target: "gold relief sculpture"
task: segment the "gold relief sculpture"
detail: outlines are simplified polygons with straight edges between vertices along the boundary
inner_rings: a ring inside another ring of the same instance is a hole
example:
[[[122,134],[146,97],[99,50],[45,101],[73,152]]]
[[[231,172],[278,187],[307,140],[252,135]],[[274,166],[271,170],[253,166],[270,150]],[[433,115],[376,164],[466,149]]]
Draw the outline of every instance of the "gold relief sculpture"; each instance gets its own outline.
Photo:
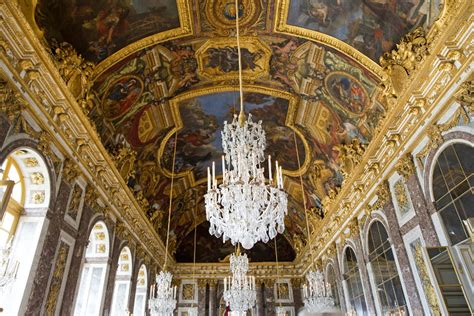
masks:
[[[0,79],[0,111],[6,114],[7,118],[10,122],[14,122],[20,115],[22,111],[25,106],[25,102],[20,93],[10,87],[9,82],[1,78]]]
[[[347,179],[351,173],[360,162],[365,151],[367,146],[361,143],[358,138],[354,138],[350,144],[343,144],[337,145],[333,148],[338,154],[338,159],[340,167],[341,172],[343,175],[344,179]]]
[[[86,189],[85,200],[88,205],[93,208],[94,208],[97,202],[98,197],[97,192],[93,185],[94,184],[89,184]]]
[[[135,164],[137,153],[131,147],[126,144],[118,145],[118,148],[112,153],[113,159],[120,174],[126,183],[132,177],[134,177],[135,171]]]
[[[45,307],[46,315],[54,315],[56,310],[56,305],[58,301],[61,287],[63,279],[66,266],[66,263],[70,247],[69,245],[62,241],[61,240],[56,261],[54,265],[51,281],[49,288],[49,292]]]
[[[468,112],[472,115],[474,115],[474,80],[469,79],[464,82],[463,82],[459,91],[458,92],[456,97],[457,99],[463,107],[465,107]]]
[[[309,169],[308,176],[309,180],[313,187],[316,192],[316,195],[322,197],[327,195],[326,189],[324,185],[328,179],[333,176],[333,172],[327,165],[325,161],[317,159],[314,159]]]
[[[182,298],[185,300],[194,300],[194,284],[186,283],[182,285]]]
[[[68,158],[66,158],[63,163],[62,175],[63,175],[67,182],[72,183],[77,176],[79,175],[80,171],[77,166],[75,162]]]
[[[396,167],[397,172],[407,181],[409,177],[415,173],[416,169],[411,153],[408,153],[398,160]]]
[[[429,43],[426,37],[426,33],[424,29],[420,27],[405,35],[392,51],[384,53],[380,60],[380,64],[383,68],[384,74],[382,78],[382,85],[384,89],[383,93],[390,105],[398,96],[399,96],[409,81],[409,78],[424,60],[429,53]]]
[[[415,260],[415,264],[418,271],[418,274],[421,280],[424,293],[428,301],[428,303],[432,316],[438,316],[442,315],[441,312],[437,296],[435,290],[431,281],[423,253],[423,248],[419,239],[410,244],[411,250],[413,254]]]
[[[378,209],[383,209],[384,205],[389,201],[390,201],[390,191],[388,186],[387,181],[382,181],[379,185],[376,191],[377,199],[374,203],[374,204],[366,208],[371,212]]]
[[[146,213],[150,206],[148,201],[145,196],[144,197],[143,191],[138,191],[137,193],[136,191],[135,197],[142,210]]]
[[[80,186],[76,184],[73,189],[70,200],[69,206],[67,212],[68,215],[75,220],[79,211],[80,201],[82,194],[83,190]]]
[[[327,195],[322,198],[321,204],[323,209],[326,210],[330,209],[332,205],[333,205],[340,190],[340,188],[339,187],[335,187],[333,188],[329,188],[328,191]]]
[[[399,209],[402,216],[408,213],[410,209],[409,202],[409,197],[402,179],[399,179],[395,184],[393,188],[394,188],[394,193],[397,204]]]
[[[31,183],[34,184],[39,185],[44,184],[45,179],[44,178],[43,174],[40,172],[34,172],[30,174]]]
[[[53,49],[53,56],[56,62],[57,67],[60,74],[69,89],[81,106],[86,114],[92,109],[93,103],[90,103],[92,98],[89,93],[93,83],[91,79],[94,68],[94,64],[85,60],[82,56],[77,53],[71,44],[63,42]]]
[[[297,255],[301,254],[304,247],[305,242],[304,244],[303,237],[299,234],[294,234],[292,239],[293,241],[293,247]]]
[[[44,202],[45,200],[45,192],[43,191],[34,191],[32,195],[32,203],[36,204],[40,204]]]

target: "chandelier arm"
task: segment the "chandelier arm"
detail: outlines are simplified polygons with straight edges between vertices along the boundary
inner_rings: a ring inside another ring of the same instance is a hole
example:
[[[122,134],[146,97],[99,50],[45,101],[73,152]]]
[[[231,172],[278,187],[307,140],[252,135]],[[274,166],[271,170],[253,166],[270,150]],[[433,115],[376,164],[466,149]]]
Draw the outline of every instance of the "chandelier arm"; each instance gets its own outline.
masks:
[[[173,153],[172,171],[171,175],[170,194],[169,202],[168,217],[167,232],[166,239],[165,256],[165,260],[163,268],[164,271],[166,271],[168,255],[169,239],[170,226],[171,214],[173,195],[173,191],[175,166],[176,151],[177,145],[177,141],[178,131],[176,131],[175,135],[175,139]]]

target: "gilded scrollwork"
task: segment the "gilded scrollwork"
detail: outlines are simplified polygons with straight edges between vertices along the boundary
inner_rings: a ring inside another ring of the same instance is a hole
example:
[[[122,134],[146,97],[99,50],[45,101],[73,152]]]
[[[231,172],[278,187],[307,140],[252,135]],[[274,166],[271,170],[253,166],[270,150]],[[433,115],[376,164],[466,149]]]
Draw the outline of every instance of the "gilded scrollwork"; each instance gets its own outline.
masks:
[[[407,180],[415,173],[416,169],[411,153],[408,153],[401,157],[397,163],[396,168],[397,172],[406,180]]]
[[[347,144],[336,145],[334,149],[338,154],[339,158],[341,174],[342,172],[344,179],[347,179],[352,172],[361,161],[364,153],[368,145],[361,143],[359,139],[355,138],[349,143]]]
[[[384,75],[382,78],[382,86],[384,89],[383,93],[388,103],[391,104],[398,97],[409,82],[409,78],[429,54],[429,47],[430,43],[428,42],[426,32],[423,28],[419,27],[414,30],[403,37],[401,41],[397,44],[395,49],[389,52],[384,53],[380,60],[380,64],[383,68]]]

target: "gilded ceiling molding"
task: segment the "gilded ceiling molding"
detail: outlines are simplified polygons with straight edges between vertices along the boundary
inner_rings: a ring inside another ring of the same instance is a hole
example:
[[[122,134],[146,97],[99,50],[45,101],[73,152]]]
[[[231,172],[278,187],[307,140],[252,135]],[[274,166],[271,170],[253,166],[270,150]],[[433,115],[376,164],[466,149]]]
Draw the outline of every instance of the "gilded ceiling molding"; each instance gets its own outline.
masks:
[[[292,25],[287,24],[288,15],[290,4],[290,0],[279,0],[275,5],[275,13],[274,32],[286,34],[311,40],[327,45],[334,49],[347,55],[359,63],[380,79],[383,75],[382,68],[375,62],[368,57],[351,46],[336,38],[323,33]]]
[[[424,57],[424,62],[418,67],[416,71],[411,73],[409,83],[397,97],[379,130],[366,149],[361,161],[353,171],[349,179],[344,182],[339,193],[336,197],[317,230],[312,235],[308,244],[303,251],[304,255],[297,258],[296,263],[307,265],[310,247],[317,244],[318,239],[328,227],[333,227],[333,223],[336,216],[340,216],[340,221],[345,222],[362,211],[373,195],[373,191],[381,177],[385,178],[389,173],[393,160],[410,151],[418,144],[412,140],[424,137],[416,131],[430,125],[452,104],[444,100],[447,91],[457,91],[463,82],[461,78],[469,76],[474,58],[470,52],[469,48],[474,38],[472,23],[469,13],[473,11],[474,6],[471,2],[448,1],[449,12],[450,19],[456,23],[447,23],[440,31],[436,28],[431,30],[427,35],[427,40],[430,44],[430,54]],[[329,245],[341,232],[341,227],[335,227],[324,239],[324,245]],[[437,144],[440,135],[435,128],[431,128],[428,132]],[[316,248],[316,256],[321,256],[327,247]],[[444,124],[443,129],[453,125],[452,121]],[[449,6],[451,2],[460,4],[455,6]],[[448,61],[451,66],[447,67],[444,62]],[[431,36],[432,32],[437,32],[435,36]]]
[[[143,213],[126,184],[122,179],[111,158],[73,96],[65,84],[50,56],[46,51],[19,10],[18,6],[10,1],[0,2],[0,14],[2,27],[0,27],[0,59],[5,68],[6,73],[21,86],[21,91],[32,101],[25,104],[25,108],[33,119],[46,131],[51,134],[51,141],[58,150],[66,156],[73,157],[81,166],[87,180],[91,181],[99,194],[103,196],[110,209],[116,216],[124,218],[127,226],[134,236],[160,265],[163,261],[163,256],[165,249],[161,240]],[[170,257],[169,262],[175,262]]]

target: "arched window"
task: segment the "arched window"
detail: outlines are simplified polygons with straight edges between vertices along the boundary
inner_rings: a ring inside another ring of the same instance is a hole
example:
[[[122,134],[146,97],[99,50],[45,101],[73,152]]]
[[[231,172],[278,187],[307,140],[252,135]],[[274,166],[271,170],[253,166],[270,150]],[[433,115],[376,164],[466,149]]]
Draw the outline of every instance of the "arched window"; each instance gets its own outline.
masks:
[[[433,176],[432,187],[435,206],[439,213],[444,225],[445,230],[452,245],[457,244],[467,239],[469,236],[462,221],[466,219],[474,216],[474,198],[473,191],[474,179],[473,175],[474,169],[474,147],[460,143],[448,145],[439,156],[434,167]]]
[[[146,298],[147,290],[147,271],[146,266],[142,264],[140,267],[137,278],[136,290],[135,297],[133,315],[137,316],[141,316],[145,315]]]
[[[373,272],[375,285],[374,288],[382,309],[382,314],[384,315],[399,311],[402,309],[407,312],[405,299],[392,248],[391,247],[389,237],[385,228],[381,222],[375,221],[370,227],[368,237],[369,260]]]
[[[359,315],[368,315],[367,309],[362,283],[355,253],[351,247],[347,247],[345,251],[344,258],[344,271],[343,278],[346,284],[347,288],[347,292],[350,305],[347,310],[354,310]]]
[[[132,261],[130,249],[128,247],[124,247],[121,252],[119,258],[117,271],[115,281],[114,289],[111,312],[111,315],[128,315],[128,306],[130,287],[132,271]]]
[[[339,298],[338,287],[336,278],[336,274],[334,268],[332,264],[328,264],[326,270],[326,279],[329,284],[331,288],[333,299],[334,297],[335,305],[336,307],[340,307],[340,302]]]
[[[0,206],[4,212],[0,224],[0,249],[6,248],[10,255],[4,262],[6,266],[0,267],[1,270],[12,276],[8,285],[3,288],[3,292],[0,296],[0,307],[4,308],[4,313],[10,315],[23,314],[21,304],[23,300],[29,296],[32,284],[27,282],[31,270],[36,263],[34,259],[40,247],[42,229],[49,204],[51,190],[48,169],[45,162],[37,152],[29,148],[22,147],[9,154],[1,164],[0,177],[0,201],[6,201]]]
[[[100,221],[94,225],[89,237],[89,242],[85,254],[85,261],[82,268],[79,290],[76,301],[74,315],[80,316],[99,315],[104,294],[105,278],[108,265],[109,249],[109,237],[107,228],[104,222]]]

